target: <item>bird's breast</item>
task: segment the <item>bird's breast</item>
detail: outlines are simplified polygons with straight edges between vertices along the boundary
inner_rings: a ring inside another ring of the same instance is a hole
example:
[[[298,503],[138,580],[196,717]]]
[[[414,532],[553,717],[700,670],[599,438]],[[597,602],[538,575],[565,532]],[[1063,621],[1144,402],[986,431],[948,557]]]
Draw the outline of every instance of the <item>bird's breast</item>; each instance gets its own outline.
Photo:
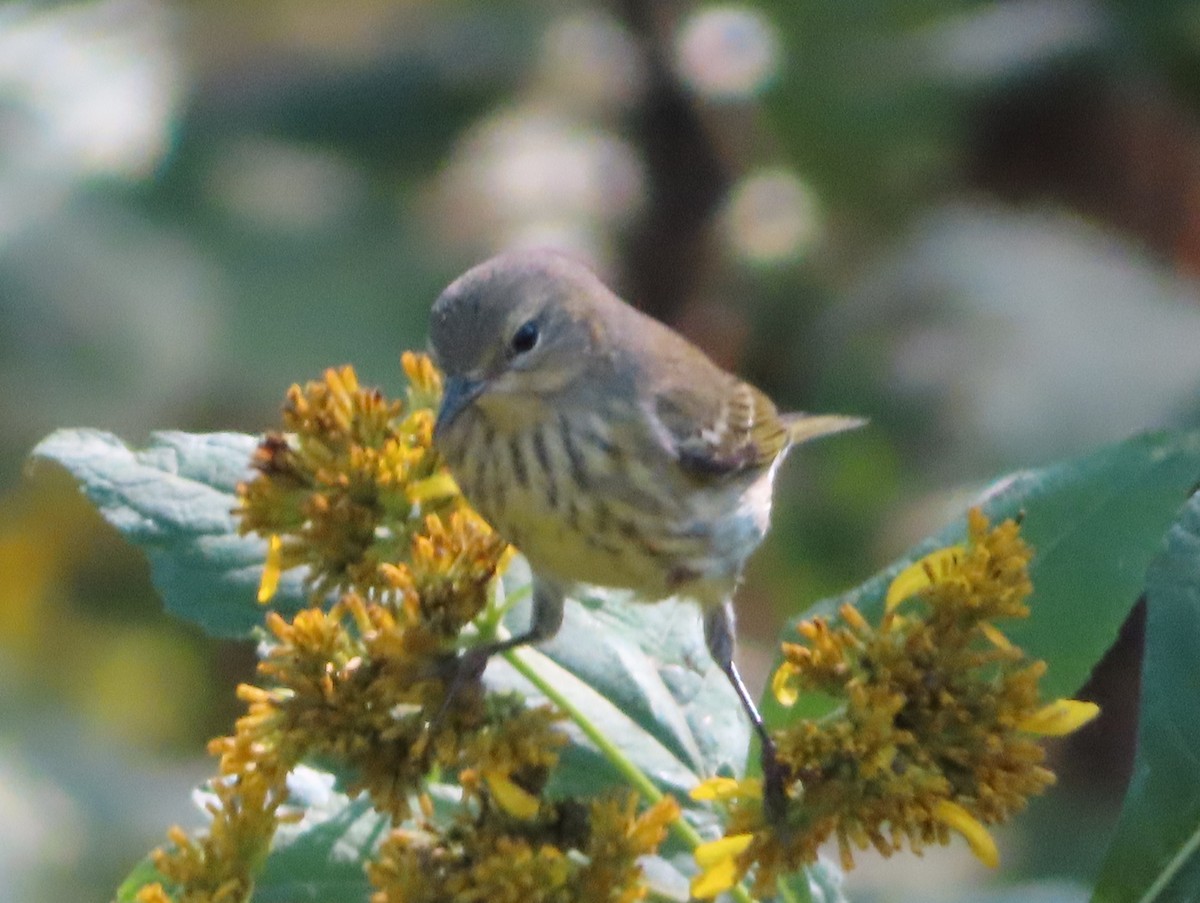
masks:
[[[660,598],[699,583],[727,584],[730,591],[745,559],[763,537],[769,517],[772,473],[765,472],[754,480],[699,486],[651,436],[638,431],[636,422],[618,410],[560,412],[518,425],[490,419],[484,411],[467,410],[438,442],[467,500],[507,539],[519,548],[535,570],[560,580],[631,589],[650,598]]]

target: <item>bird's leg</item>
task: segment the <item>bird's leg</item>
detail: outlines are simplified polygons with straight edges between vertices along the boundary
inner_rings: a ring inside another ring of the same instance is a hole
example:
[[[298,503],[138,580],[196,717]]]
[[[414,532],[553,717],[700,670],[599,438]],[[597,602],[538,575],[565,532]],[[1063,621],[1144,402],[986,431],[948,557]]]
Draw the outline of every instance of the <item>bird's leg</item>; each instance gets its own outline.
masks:
[[[721,605],[706,612],[704,623],[705,639],[711,655],[734,689],[760,741],[761,764],[763,777],[764,811],[769,821],[775,825],[785,818],[787,797],[785,785],[789,776],[786,766],[778,761],[774,742],[768,732],[761,716],[744,683],[733,659],[735,642],[733,606],[727,599]]]
[[[516,648],[549,639],[556,635],[562,625],[564,609],[564,592],[559,585],[534,577],[532,589],[532,612],[528,629],[523,633],[501,640],[479,645],[466,650],[460,656],[460,660],[469,672],[476,671],[476,676],[481,673],[487,662],[493,655]]]
[[[561,627],[564,608],[564,590],[557,584],[535,578],[533,582],[532,611],[529,627],[525,632],[505,639],[482,644],[462,651],[450,660],[451,671],[448,677],[446,694],[441,708],[434,718],[433,723],[440,721],[446,710],[462,687],[480,678],[490,658],[494,655],[522,646],[539,642],[553,637]]]

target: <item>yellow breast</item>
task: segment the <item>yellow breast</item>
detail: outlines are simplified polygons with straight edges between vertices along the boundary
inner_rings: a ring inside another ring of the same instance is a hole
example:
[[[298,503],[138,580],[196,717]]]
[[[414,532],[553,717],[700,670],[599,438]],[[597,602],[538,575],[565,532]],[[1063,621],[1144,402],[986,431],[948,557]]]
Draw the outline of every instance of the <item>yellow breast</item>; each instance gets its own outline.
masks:
[[[764,534],[770,499],[770,474],[747,485],[699,487],[659,447],[642,436],[614,431],[611,420],[593,412],[580,412],[511,427],[493,422],[477,410],[463,414],[440,444],[467,499],[507,539],[526,555],[535,571],[562,581],[631,589],[650,600],[703,584],[704,600],[731,590],[743,563]]]

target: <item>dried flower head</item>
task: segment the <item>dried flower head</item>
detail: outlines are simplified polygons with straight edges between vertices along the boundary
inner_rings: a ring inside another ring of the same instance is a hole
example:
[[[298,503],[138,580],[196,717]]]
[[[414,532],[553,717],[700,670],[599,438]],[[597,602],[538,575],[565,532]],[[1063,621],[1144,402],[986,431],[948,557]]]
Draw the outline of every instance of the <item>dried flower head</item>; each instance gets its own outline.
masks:
[[[842,607],[840,627],[818,617],[798,625],[803,642],[783,644],[784,659],[771,684],[782,703],[792,705],[801,691],[818,691],[840,701],[835,711],[820,720],[801,720],[776,734],[778,753],[797,781],[785,826],[765,822],[759,785],[720,778],[697,787],[696,798],[720,800],[730,812],[725,837],[696,851],[701,872],[692,888],[695,897],[714,897],[755,868],[756,889],[772,888],[777,875],[816,860],[817,847],[830,835],[837,838],[844,867],[853,867],[853,849],[873,847],[886,856],[906,845],[919,853],[926,844],[947,844],[952,830],[964,836],[981,860],[994,865],[998,857],[986,825],[1007,821],[1053,781],[1036,735],[1075,729],[1098,712],[1094,705],[1065,699],[1042,707],[1037,686],[1046,665],[1029,659],[1003,636],[992,621],[1026,617],[1031,551],[1011,519],[991,530],[981,511],[969,513],[969,543],[934,553],[900,573],[890,585],[882,623],[873,627],[851,606]]]
[[[281,571],[307,565],[306,579],[317,601],[332,592],[353,590],[369,597],[394,591],[403,581],[392,568],[409,558],[415,538],[430,532],[429,516],[473,518],[432,443],[434,408],[441,393],[440,377],[426,356],[407,353],[402,362],[410,384],[407,402],[387,400],[378,390],[361,388],[352,367],[326,370],[323,380],[290,387],[283,412],[285,432],[267,434],[252,461],[259,476],[238,486],[240,532],[261,534],[271,545],[260,600],[269,600]],[[474,516],[472,558],[491,560],[491,576],[505,545]],[[471,619],[458,613],[459,626]]]
[[[306,756],[334,761],[351,776],[350,793],[363,793],[396,824],[411,818],[430,772],[458,777],[464,793],[459,815],[445,832],[431,825],[432,807],[419,807],[425,821],[417,828],[395,828],[368,869],[378,901],[636,901],[645,895],[637,859],[656,850],[679,809],[668,799],[638,814],[635,795],[592,801],[548,800],[543,792],[566,738],[557,726],[561,716],[550,708],[531,708],[516,694],[485,694],[480,683],[452,684],[454,647],[460,631],[487,608],[494,582],[510,555],[505,544],[463,501],[431,444],[432,411],[441,393],[440,379],[426,357],[406,354],[403,364],[411,385],[406,405],[359,387],[352,369],[328,370],[323,381],[290,389],[284,413],[288,434],[268,435],[256,454],[257,477],[239,487],[241,529],[269,538],[259,601],[270,601],[283,569],[307,564],[313,604],[289,617],[268,611],[258,676],[261,686],[242,685],[238,694],[249,707],[231,736],[212,741],[210,750],[219,760],[219,775],[210,783],[210,828],[194,838],[176,827],[153,861],[163,880],[140,889],[140,903],[238,903],[249,899],[287,802],[287,775]]]
[[[490,798],[491,789],[475,788],[478,811],[465,811],[445,829],[427,823],[415,830],[397,829],[385,841],[375,861],[368,866],[368,874],[376,890],[371,903],[580,903],[633,903],[646,895],[638,858],[656,851],[679,812],[677,804],[668,798],[638,814],[636,795],[631,793],[580,803],[572,800],[543,803],[531,818],[512,813],[505,805]]]
[[[324,381],[290,389],[283,416],[290,434],[267,436],[254,457],[259,476],[239,487],[241,529],[270,539],[259,600],[270,600],[282,569],[307,564],[313,604],[290,617],[268,611],[258,675],[261,686],[242,685],[238,694],[249,707],[231,736],[212,741],[209,751],[219,759],[219,775],[210,783],[210,826],[194,838],[176,827],[153,860],[163,880],[140,889],[141,901],[247,901],[281,818],[290,770],[308,756],[335,762],[351,776],[350,793],[367,793],[375,807],[397,822],[409,816],[431,770],[462,777],[468,800],[485,800],[494,811],[531,817],[544,809],[540,794],[565,739],[550,708],[529,709],[519,696],[485,694],[479,682],[452,683],[455,642],[461,630],[484,610],[509,553],[505,544],[463,501],[432,445],[432,409],[440,394],[440,379],[426,357],[406,354],[403,365],[411,383],[407,404],[390,402],[377,392],[361,389],[351,368],[327,371]],[[335,589],[341,596],[326,608],[326,597]]]

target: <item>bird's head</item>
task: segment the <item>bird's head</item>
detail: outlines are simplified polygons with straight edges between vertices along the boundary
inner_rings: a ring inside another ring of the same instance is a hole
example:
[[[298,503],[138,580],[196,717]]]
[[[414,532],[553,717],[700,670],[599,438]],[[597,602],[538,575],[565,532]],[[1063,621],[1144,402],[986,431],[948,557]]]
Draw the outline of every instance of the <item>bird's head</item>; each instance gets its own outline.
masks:
[[[445,393],[437,419],[437,432],[443,432],[466,409],[474,405],[492,409],[497,415],[520,416],[521,408],[577,382],[587,369],[597,343],[602,342],[602,308],[613,296],[589,269],[565,256],[543,250],[502,254],[476,266],[455,280],[436,300],[431,310],[430,335],[433,355],[446,377]]]

